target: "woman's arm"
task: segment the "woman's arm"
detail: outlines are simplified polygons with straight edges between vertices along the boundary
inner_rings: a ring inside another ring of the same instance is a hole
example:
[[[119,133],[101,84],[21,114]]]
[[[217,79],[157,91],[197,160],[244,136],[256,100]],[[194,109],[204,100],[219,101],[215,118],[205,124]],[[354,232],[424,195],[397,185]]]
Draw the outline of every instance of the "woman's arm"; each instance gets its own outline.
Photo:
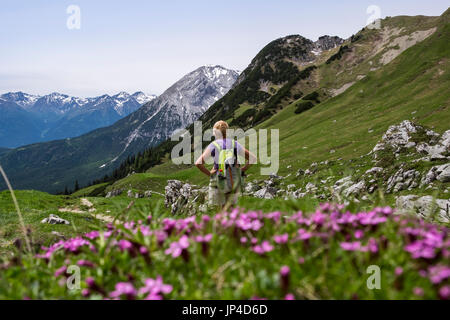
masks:
[[[202,155],[196,160],[195,164],[198,169],[206,175],[209,176],[215,172],[217,170],[213,169],[210,171],[206,168],[204,164],[206,159],[210,158],[211,152],[209,148],[206,148]]]

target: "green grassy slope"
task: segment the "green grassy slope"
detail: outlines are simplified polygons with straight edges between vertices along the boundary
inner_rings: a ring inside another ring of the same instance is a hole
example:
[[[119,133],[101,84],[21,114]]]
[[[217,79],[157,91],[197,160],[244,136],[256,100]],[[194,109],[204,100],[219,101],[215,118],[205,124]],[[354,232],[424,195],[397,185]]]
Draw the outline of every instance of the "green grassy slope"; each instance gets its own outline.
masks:
[[[248,128],[256,126],[261,127],[277,126],[282,117],[293,117],[293,112],[284,112],[293,104],[295,117],[309,109],[322,106],[331,98],[340,94],[353,85],[380,70],[392,71],[397,70],[396,63],[390,61],[408,48],[434,34],[442,34],[447,38],[447,32],[443,29],[448,22],[448,12],[439,17],[413,16],[415,17],[402,16],[384,19],[380,30],[363,29],[348,39],[339,47],[321,53],[312,61],[311,57],[304,59],[304,49],[310,42],[299,36],[290,36],[271,42],[254,58],[249,66],[241,75],[234,88],[212,106],[200,119],[203,124],[203,129],[209,129],[215,121],[220,119],[228,121],[232,127]],[[147,155],[139,157],[135,163],[122,163],[121,168],[113,173],[114,180],[122,178],[133,172],[143,172],[163,162],[176,143],[169,140],[151,150],[147,150]],[[376,85],[381,102],[397,103],[397,96],[401,99],[415,88],[405,86],[398,94],[393,90],[382,92],[382,84]],[[433,70],[437,72],[437,77],[446,79],[445,71],[448,66],[444,58],[439,68]],[[370,102],[374,95],[369,95],[362,89],[358,94],[361,99],[356,103]],[[420,66],[421,61],[412,61],[414,67],[406,71],[412,76]],[[415,82],[423,90],[427,90],[423,82]],[[352,112],[368,112],[358,106]],[[371,128],[372,135],[381,134],[381,128],[377,131]],[[434,52],[429,51],[427,58],[434,58]],[[426,60],[429,66],[437,61]],[[445,81],[439,85],[445,91]],[[383,75],[374,80],[384,81]],[[405,78],[396,81],[397,86],[401,86],[400,82]],[[349,103],[343,99],[335,103]],[[319,114],[314,110],[308,115]],[[412,91],[411,96],[420,97]],[[289,72],[283,72],[284,66]],[[353,144],[347,140],[344,144]],[[192,132],[193,126],[187,128]],[[349,137],[354,133],[349,132]],[[349,110],[354,106],[348,106]],[[263,121],[269,117],[269,121]],[[346,130],[349,126],[343,126]],[[290,129],[294,128],[291,124]]]
[[[425,40],[406,50],[390,63],[373,71],[368,71],[364,79],[358,81],[344,93],[329,99],[300,114],[294,114],[295,103],[288,105],[271,118],[255,128],[280,129],[280,167],[279,174],[284,175],[295,172],[298,167],[307,167],[310,163],[324,160],[351,159],[367,154],[374,146],[390,125],[397,124],[406,119],[428,126],[440,133],[450,128],[450,60],[450,26],[448,22],[448,14],[444,14],[437,23],[435,19],[414,18],[425,23],[421,26],[426,29],[432,25],[438,25],[437,31]],[[167,161],[150,169],[147,174],[136,174],[115,185],[133,185],[132,180],[139,180],[140,188],[161,190],[161,179],[176,178],[197,184],[207,184],[207,179],[194,168],[176,166]],[[413,20],[406,16],[388,20],[392,28]],[[250,171],[252,179],[258,178],[258,165]],[[334,65],[319,68],[322,74],[329,72]],[[294,175],[287,181],[295,181]],[[369,37],[366,29],[365,38]],[[349,81],[344,78],[341,82]],[[287,169],[290,164],[293,168]]]
[[[43,192],[35,191],[16,191],[15,193],[24,218],[24,223],[30,230],[34,249],[43,245],[47,245],[60,239],[60,237],[51,233],[52,230],[60,233],[67,237],[74,236],[81,232],[85,232],[97,224],[97,220],[92,218],[90,214],[78,214],[63,212],[59,212],[58,209],[78,202],[78,199],[71,199],[68,197],[51,195]],[[19,220],[9,191],[0,192],[0,256],[12,250],[14,241],[17,237],[21,237],[21,232],[19,228]],[[39,222],[50,214],[55,214],[62,218],[71,222],[71,225],[56,225],[42,224]]]

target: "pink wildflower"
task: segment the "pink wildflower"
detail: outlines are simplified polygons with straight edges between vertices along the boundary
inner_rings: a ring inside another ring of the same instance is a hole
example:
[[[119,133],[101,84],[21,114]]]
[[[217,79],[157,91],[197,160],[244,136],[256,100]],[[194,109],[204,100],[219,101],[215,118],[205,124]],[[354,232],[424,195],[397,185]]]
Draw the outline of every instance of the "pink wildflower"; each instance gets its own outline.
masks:
[[[137,293],[136,289],[134,287],[131,283],[127,282],[120,282],[115,285],[115,290],[109,294],[113,298],[119,298],[125,295],[126,299],[130,300],[134,299]]]
[[[286,232],[285,234],[279,235],[275,235],[273,238],[275,243],[279,244],[283,244],[287,243],[288,239],[288,235]]]

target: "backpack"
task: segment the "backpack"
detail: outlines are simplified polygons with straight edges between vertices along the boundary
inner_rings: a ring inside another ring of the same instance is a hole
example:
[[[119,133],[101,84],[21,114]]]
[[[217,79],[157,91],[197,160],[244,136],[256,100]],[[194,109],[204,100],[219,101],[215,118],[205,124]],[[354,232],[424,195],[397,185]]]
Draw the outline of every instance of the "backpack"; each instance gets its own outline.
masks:
[[[220,144],[215,141],[212,142],[219,154],[218,161],[218,169],[217,176],[218,180],[217,182],[219,189],[225,193],[228,193],[232,191],[236,191],[238,188],[242,187],[241,182],[241,171],[237,164],[237,152],[235,144],[235,140],[232,140],[232,145],[231,149],[223,149]]]

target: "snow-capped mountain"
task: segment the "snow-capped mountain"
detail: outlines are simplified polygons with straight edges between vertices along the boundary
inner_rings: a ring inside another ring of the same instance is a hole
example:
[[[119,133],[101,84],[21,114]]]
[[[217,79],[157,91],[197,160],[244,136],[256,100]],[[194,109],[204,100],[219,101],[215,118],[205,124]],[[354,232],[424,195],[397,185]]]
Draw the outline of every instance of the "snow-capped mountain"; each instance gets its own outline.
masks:
[[[26,144],[78,136],[92,130],[110,125],[140,108],[144,104],[156,97],[139,91],[131,95],[124,91],[112,96],[106,94],[101,96],[86,98],[74,97],[55,92],[44,96],[31,95],[23,92],[10,92],[0,96],[0,111],[7,106],[4,104],[8,101],[8,115],[10,120],[8,124],[9,132],[4,128],[0,143],[0,147],[15,147]],[[33,118],[34,127],[33,134],[27,133],[26,137],[21,137],[20,131],[26,131],[20,119],[24,117],[26,113],[28,121]],[[11,103],[17,106],[19,108],[12,108]]]
[[[65,185],[71,185],[76,178],[80,184],[85,184],[108,173],[129,156],[161,142],[171,135],[176,129],[188,126],[230,89],[238,76],[238,72],[218,66],[206,66],[199,68],[183,77],[158,97],[151,100],[134,112],[107,127],[98,129],[74,138],[45,142],[8,151],[0,155],[0,161],[17,186],[21,188],[31,188],[53,192],[58,191]],[[125,100],[127,96],[124,92],[112,97],[106,96],[99,97],[97,101],[95,118],[102,118],[98,114],[100,106],[107,106],[110,100]],[[143,93],[134,93],[135,99],[150,99]],[[92,106],[94,102],[83,105],[82,109]],[[65,130],[68,126],[64,125],[59,130]],[[67,113],[66,119],[73,113]]]
[[[196,120],[213,104],[229,91],[237,79],[239,75],[236,71],[227,69],[221,66],[203,66],[186,75],[174,84],[158,97],[146,104],[136,112],[126,118],[133,128],[123,142],[124,146],[122,153],[127,151],[133,145],[132,149],[138,150],[143,147],[154,145],[169,138],[172,133],[177,129],[185,128]]]
[[[132,96],[136,101],[142,105],[156,98],[156,95],[148,95],[143,92],[139,91],[137,92],[135,92]]]
[[[6,101],[13,102],[22,107],[26,108],[33,105],[40,97],[41,96],[33,95],[21,92],[10,92],[0,96],[1,99]]]

